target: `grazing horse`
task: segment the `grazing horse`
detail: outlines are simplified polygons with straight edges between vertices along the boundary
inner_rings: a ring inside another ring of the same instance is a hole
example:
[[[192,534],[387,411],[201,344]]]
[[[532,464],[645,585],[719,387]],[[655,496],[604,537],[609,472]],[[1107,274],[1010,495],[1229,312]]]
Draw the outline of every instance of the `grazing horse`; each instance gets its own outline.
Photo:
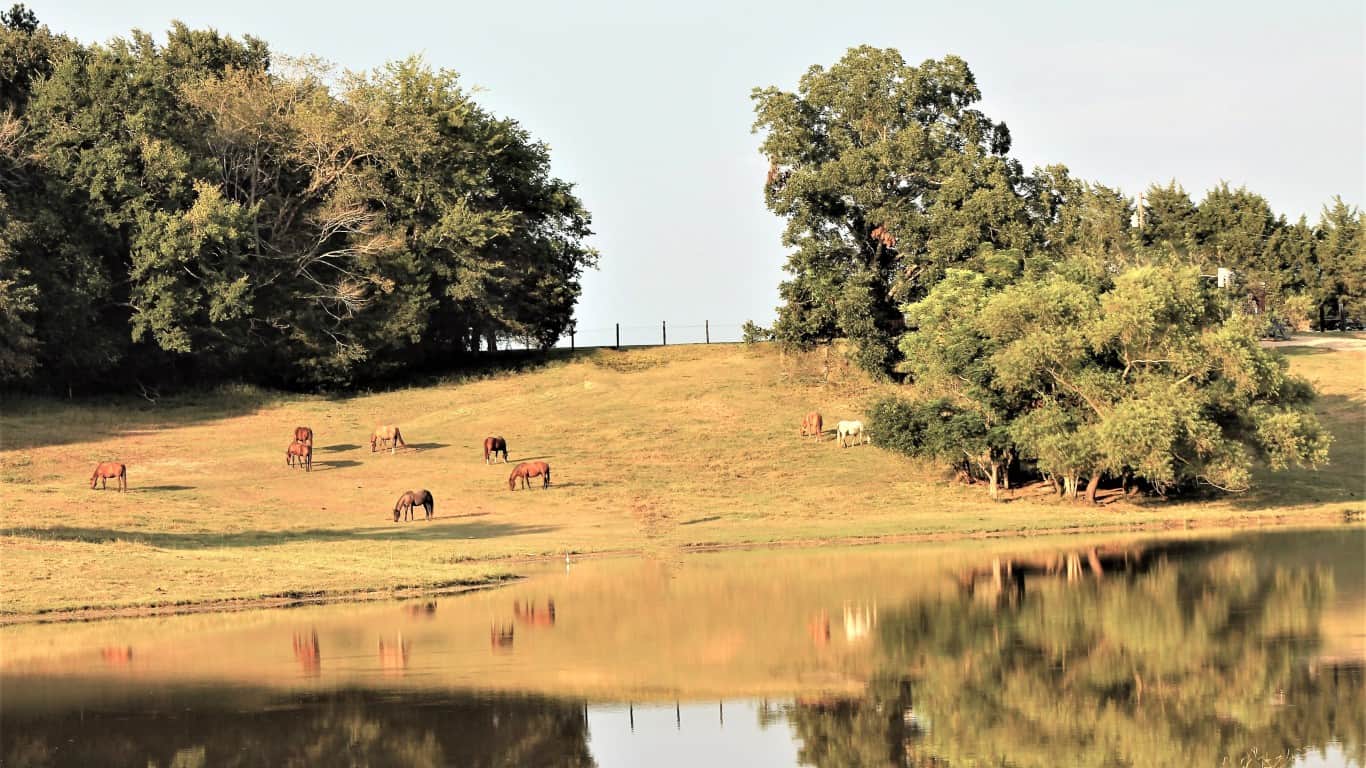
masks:
[[[95,489],[98,482],[101,490],[107,489],[107,479],[116,477],[118,490],[123,491],[127,490],[126,465],[116,462],[101,462],[96,467],[90,481],[91,489]]]
[[[294,431],[294,442],[308,445],[311,449],[313,445],[314,436],[311,427],[299,426]]]
[[[488,436],[484,442],[484,459],[487,465],[494,462],[490,460],[496,460],[497,454],[501,452],[504,464],[508,462],[508,450],[506,440],[500,436]]]
[[[804,416],[802,422],[800,436],[814,435],[818,440],[823,434],[823,420],[821,414],[813,411]]]
[[[520,477],[524,488],[530,489],[530,478],[543,476],[542,489],[548,488],[551,482],[551,467],[545,462],[537,461],[535,462],[524,462],[517,465],[509,476],[508,482],[510,491],[516,489],[516,482]]]
[[[377,447],[387,444],[390,448],[392,455],[400,445],[406,447],[406,444],[397,425],[381,425],[376,427],[370,438],[372,453],[376,451]]]
[[[434,510],[434,498],[428,490],[424,489],[419,491],[409,491],[400,496],[393,510],[394,521],[399,522],[401,514],[406,519],[413,519],[413,508],[419,506],[425,508],[425,514],[427,521],[432,518]]]
[[[286,458],[287,466],[293,466],[297,465],[311,473],[312,453],[312,449],[311,445],[301,442],[293,442],[287,447],[286,454]]]
[[[862,421],[840,421],[837,425],[837,438],[841,447],[850,447],[846,442],[846,438],[853,439],[851,444],[856,445],[861,441],[864,443],[871,443],[871,439],[866,430]]]

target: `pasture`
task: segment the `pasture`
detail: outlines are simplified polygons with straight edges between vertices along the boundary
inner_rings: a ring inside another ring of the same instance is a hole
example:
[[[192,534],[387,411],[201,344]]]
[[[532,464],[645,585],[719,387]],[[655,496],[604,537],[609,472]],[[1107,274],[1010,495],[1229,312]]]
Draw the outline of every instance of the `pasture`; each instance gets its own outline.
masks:
[[[1334,431],[1333,465],[1321,472],[1260,473],[1259,488],[1243,496],[1176,502],[1144,500],[1093,507],[1029,494],[993,504],[983,488],[951,484],[944,473],[866,444],[838,449],[833,432],[839,420],[863,418],[862,406],[881,389],[817,353],[785,358],[767,344],[580,352],[530,371],[345,397],[283,395],[239,387],[166,399],[72,404],[54,400],[9,400],[0,415],[0,620],[53,611],[200,604],[218,606],[275,598],[358,596],[491,583],[526,570],[530,559],[627,552],[666,557],[682,548],[894,538],[1012,535],[1075,529],[1249,525],[1338,520],[1362,515],[1366,482],[1366,352],[1287,348],[1292,368],[1318,383],[1323,422]],[[429,489],[435,500],[434,519],[393,522],[395,502],[405,491]],[[508,474],[517,463],[538,461],[554,469],[550,488],[508,491]],[[315,431],[311,473],[286,467],[284,452],[299,424]],[[126,463],[128,492],[90,490],[90,472],[101,460]],[[369,439],[376,425],[400,425],[407,446],[372,453]],[[511,464],[485,464],[484,438],[504,436]],[[821,411],[827,432],[819,442],[799,437],[803,415]]]

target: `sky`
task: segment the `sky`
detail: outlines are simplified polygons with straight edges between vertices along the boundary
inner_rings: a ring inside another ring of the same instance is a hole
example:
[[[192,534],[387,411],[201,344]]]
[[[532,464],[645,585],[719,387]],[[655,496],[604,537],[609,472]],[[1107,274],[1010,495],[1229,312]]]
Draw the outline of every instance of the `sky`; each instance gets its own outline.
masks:
[[[762,185],[767,167],[752,131],[751,89],[772,84],[790,91],[811,64],[831,65],[852,45],[895,47],[912,64],[953,53],[967,60],[984,95],[982,110],[1011,127],[1014,154],[1027,168],[1062,162],[1077,176],[1135,193],[1175,178],[1197,200],[1220,180],[1258,192],[1289,218],[1316,217],[1334,194],[1357,206],[1366,200],[1366,5],[1358,0],[1307,0],[1295,3],[1156,0],[1140,3],[1056,2],[812,2],[805,0],[657,3],[604,0],[464,3],[245,0],[191,4],[173,0],[29,2],[44,24],[86,42],[104,41],[137,28],[162,36],[172,19],[234,35],[253,34],[281,53],[318,55],[348,69],[369,69],[418,52],[433,66],[456,70],[489,111],[516,119],[551,148],[554,174],[573,183],[595,220],[591,244],[602,252],[599,268],[587,274],[577,314],[582,344],[599,342],[619,322],[625,335],[658,333],[660,321],[669,321],[671,341],[697,333],[710,320],[716,338],[735,335],[740,322],[773,320],[784,259],[780,222],[763,205]]]

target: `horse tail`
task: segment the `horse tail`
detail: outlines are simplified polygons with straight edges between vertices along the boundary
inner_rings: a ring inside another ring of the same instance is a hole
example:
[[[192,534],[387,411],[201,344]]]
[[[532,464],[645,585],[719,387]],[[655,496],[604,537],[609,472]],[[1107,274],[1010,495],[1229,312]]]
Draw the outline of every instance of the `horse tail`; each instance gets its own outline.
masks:
[[[543,487],[548,487],[551,483],[551,469],[547,463],[545,473],[545,478],[544,482]]]
[[[396,444],[400,444],[406,447],[406,441],[404,440],[398,427],[396,425],[394,432],[394,441]]]

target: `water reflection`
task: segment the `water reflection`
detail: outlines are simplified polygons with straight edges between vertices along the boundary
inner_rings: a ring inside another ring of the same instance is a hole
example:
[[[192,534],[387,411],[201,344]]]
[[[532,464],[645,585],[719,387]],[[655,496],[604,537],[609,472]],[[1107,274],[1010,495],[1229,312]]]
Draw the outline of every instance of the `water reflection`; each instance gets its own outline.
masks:
[[[409,603],[0,629],[0,756],[6,765],[694,765],[699,763],[834,766],[1287,765],[1323,750],[1328,765],[1366,762],[1366,529],[1189,539],[1079,540],[719,554],[667,561],[592,561],[500,591]]]
[[[46,713],[40,717],[6,713],[3,760],[6,766],[72,765],[89,766],[312,766],[329,765],[380,766],[501,766],[518,765],[593,766],[588,748],[585,712],[581,705],[540,698],[411,695],[400,698],[353,691],[278,700],[255,692],[237,692],[212,699],[187,691],[129,702],[132,706],[122,710]]]
[[[1269,765],[1288,765],[1294,756],[1339,746],[1360,765],[1366,740],[1366,703],[1362,660],[1320,663],[1319,617],[1335,586],[1329,569],[1321,566],[1286,567],[1261,563],[1245,550],[1175,561],[1168,551],[1148,549],[1108,560],[1089,553],[1090,581],[1081,581],[1083,556],[1071,553],[1050,562],[994,562],[989,570],[987,600],[976,586],[983,571],[969,571],[958,596],[911,602],[884,612],[879,633],[879,674],[862,697],[832,701],[796,701],[791,719],[803,744],[802,760],[817,766],[1009,764],[1015,766],[1264,764],[1255,756],[1270,756]]]

